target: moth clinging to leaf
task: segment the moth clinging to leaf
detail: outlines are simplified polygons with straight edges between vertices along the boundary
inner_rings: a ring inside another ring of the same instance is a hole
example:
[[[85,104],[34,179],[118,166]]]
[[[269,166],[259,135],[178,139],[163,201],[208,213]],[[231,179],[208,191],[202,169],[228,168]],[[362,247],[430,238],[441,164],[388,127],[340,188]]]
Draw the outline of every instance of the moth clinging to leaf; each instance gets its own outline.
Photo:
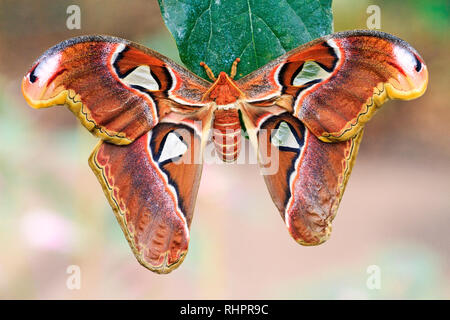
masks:
[[[302,245],[317,245],[327,240],[331,231],[331,225],[351,171],[362,137],[364,125],[387,99],[414,99],[424,94],[428,80],[428,71],[423,59],[408,43],[389,34],[373,31],[351,31],[335,33],[310,42],[287,53],[239,80],[234,79],[239,59],[231,66],[231,75],[222,72],[216,75],[204,64],[211,82],[203,79],[158,53],[127,40],[103,36],[84,36],[63,41],[42,55],[23,79],[22,92],[28,103],[35,108],[66,105],[87,129],[100,139],[89,159],[89,164],[96,175],[130,245],[138,261],[147,268],[158,273],[168,273],[182,262],[188,250],[189,231],[202,170],[202,157],[206,141],[212,136],[218,156],[224,161],[232,162],[238,158],[241,141],[241,130],[244,125],[263,169],[277,161],[277,171],[263,175],[270,194],[292,237]],[[312,77],[307,70],[316,70]]]

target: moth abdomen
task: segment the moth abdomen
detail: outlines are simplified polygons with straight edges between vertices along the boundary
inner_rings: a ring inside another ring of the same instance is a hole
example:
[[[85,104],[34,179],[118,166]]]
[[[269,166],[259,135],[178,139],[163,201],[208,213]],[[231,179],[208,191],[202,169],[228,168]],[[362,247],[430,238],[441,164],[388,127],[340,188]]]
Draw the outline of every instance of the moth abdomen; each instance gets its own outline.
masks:
[[[228,109],[219,109],[215,110],[214,114],[213,135],[213,139],[218,156],[225,162],[234,162],[238,157],[240,149],[241,139],[241,128],[238,110],[234,108]]]

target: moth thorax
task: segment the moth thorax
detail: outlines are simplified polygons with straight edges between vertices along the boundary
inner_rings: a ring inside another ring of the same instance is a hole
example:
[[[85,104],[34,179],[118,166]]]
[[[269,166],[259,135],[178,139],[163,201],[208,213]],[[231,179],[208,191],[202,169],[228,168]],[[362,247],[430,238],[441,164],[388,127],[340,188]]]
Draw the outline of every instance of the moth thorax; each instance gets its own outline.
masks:
[[[241,139],[241,129],[238,110],[236,109],[216,109],[214,113],[213,135],[213,139],[218,156],[225,162],[234,162],[238,157],[240,149]]]

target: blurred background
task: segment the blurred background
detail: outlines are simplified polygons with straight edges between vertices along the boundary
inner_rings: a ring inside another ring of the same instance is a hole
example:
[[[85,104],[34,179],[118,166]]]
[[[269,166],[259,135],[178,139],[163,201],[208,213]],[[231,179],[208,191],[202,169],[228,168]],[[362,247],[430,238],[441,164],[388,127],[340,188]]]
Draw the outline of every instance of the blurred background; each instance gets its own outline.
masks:
[[[375,4],[381,7],[381,29],[408,41],[419,51],[429,67],[430,81],[426,95],[410,102],[389,101],[367,126],[358,158],[334,223],[332,237],[325,243],[316,247],[302,247],[291,239],[270,197],[256,165],[205,165],[191,231],[190,251],[181,266],[168,275],[157,275],[139,266],[127,243],[97,180],[86,162],[97,141],[65,107],[37,110],[29,108],[20,93],[20,81],[34,61],[49,47],[65,39],[84,34],[109,34],[141,43],[179,61],[175,44],[161,17],[156,0],[132,0],[46,1],[0,0],[0,207],[0,299],[235,299],[322,299],[366,298],[373,299],[448,299],[450,295],[450,122],[449,5],[448,1],[333,1],[335,31],[366,28],[367,6]],[[66,8],[77,3],[81,9],[81,30],[68,30]],[[71,291],[66,285],[69,275],[66,269],[72,265],[80,266],[82,288]],[[371,290],[366,284],[370,275],[367,271],[374,264],[381,272],[381,288]]]

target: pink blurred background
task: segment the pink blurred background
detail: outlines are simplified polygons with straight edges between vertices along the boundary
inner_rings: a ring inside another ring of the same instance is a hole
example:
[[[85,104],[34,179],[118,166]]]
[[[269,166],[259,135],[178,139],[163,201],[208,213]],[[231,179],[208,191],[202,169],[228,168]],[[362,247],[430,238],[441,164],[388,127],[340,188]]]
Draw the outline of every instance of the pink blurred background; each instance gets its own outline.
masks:
[[[36,111],[28,107],[20,92],[20,81],[35,59],[51,46],[65,39],[84,34],[109,34],[139,42],[178,61],[176,47],[161,18],[157,2],[148,0],[118,1],[79,1],[82,18],[81,30],[68,30],[66,8],[72,1],[0,1],[0,242],[0,299],[246,299],[341,299],[345,298],[394,299],[448,299],[450,295],[450,161],[449,57],[449,9],[447,1],[334,1],[335,31],[366,28],[367,6],[375,3],[381,7],[382,30],[396,35],[411,43],[421,54],[430,69],[429,89],[421,99],[408,102],[389,101],[367,126],[359,154],[334,224],[331,239],[318,247],[302,247],[291,239],[268,193],[256,165],[205,165],[191,231],[190,251],[180,267],[168,275],[157,275],[141,267],[135,259],[94,175],[86,162],[97,140],[84,129],[66,108],[60,107]],[[67,268],[72,265],[80,266],[82,288],[72,291],[67,286]],[[367,287],[367,267],[377,265],[381,272],[381,288],[372,290]]]

